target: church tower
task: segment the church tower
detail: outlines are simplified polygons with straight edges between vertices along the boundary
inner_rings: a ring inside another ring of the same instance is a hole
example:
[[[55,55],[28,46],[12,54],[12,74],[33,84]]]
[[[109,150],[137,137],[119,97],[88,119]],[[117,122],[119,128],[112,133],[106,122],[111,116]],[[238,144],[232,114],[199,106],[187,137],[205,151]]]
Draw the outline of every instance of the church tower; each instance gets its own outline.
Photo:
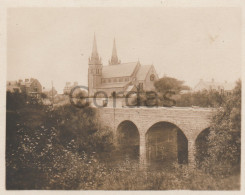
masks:
[[[88,86],[89,96],[91,96],[96,92],[96,88],[97,88],[101,85],[102,67],[101,59],[98,54],[96,40],[95,34],[94,33],[94,38],[92,52],[91,56],[88,60],[89,64],[88,73]]]
[[[118,59],[116,47],[115,37],[114,40],[112,54],[111,60],[109,61],[109,65],[116,65],[121,63],[120,59],[119,61]]]

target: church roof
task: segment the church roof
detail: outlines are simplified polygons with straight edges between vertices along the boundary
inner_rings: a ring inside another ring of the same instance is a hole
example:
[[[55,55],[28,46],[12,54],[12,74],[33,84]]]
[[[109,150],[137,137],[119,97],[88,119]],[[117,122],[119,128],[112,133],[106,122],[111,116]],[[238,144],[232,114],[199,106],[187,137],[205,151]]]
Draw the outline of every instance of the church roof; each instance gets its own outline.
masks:
[[[107,78],[120,77],[131,76],[136,67],[138,63],[139,62],[131,62],[129,63],[125,63],[117,65],[107,66],[103,66],[102,73],[102,78]]]
[[[136,76],[138,80],[145,80],[146,76],[147,76],[147,74],[152,66],[153,65],[144,65],[140,66],[140,67],[138,71]]]

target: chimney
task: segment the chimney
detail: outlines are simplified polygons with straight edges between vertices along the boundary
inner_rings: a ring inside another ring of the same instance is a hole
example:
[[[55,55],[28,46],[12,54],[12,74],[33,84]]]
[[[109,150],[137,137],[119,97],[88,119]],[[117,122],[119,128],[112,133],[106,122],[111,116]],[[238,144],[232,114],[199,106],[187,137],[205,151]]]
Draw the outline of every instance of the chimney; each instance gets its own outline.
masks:
[[[214,78],[212,78],[212,82],[214,82]]]

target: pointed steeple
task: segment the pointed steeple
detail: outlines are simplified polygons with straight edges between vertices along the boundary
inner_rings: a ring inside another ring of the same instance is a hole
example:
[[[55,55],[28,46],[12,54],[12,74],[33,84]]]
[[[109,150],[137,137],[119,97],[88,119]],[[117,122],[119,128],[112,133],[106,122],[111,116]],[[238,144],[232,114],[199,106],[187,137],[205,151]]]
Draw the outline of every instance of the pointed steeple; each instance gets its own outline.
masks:
[[[119,59],[118,61],[117,51],[116,48],[116,44],[115,39],[114,37],[113,47],[111,60],[109,62],[110,65],[116,65],[121,63]]]
[[[96,37],[94,33],[93,47],[92,50],[92,57],[94,57],[98,56],[97,48]]]
[[[98,54],[97,48],[96,37],[94,32],[94,36],[93,45],[91,57],[89,59],[89,64],[92,65],[100,65],[101,63],[101,59]]]

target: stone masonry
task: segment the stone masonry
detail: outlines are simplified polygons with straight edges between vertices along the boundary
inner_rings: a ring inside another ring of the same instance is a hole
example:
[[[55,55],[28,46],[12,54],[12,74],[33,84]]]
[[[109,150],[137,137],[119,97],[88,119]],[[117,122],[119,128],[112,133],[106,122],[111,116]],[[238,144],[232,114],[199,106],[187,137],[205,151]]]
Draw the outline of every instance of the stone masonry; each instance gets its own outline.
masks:
[[[134,123],[138,129],[140,137],[140,164],[146,164],[146,140],[145,136],[149,128],[155,124],[159,122],[168,122],[173,124],[180,128],[186,137],[188,141],[188,161],[191,166],[195,164],[195,141],[198,135],[204,130],[210,126],[210,120],[212,116],[214,109],[206,108],[176,107],[168,108],[164,107],[158,108],[149,108],[145,107],[133,108],[113,108],[106,107],[102,108],[98,108],[98,115],[102,125],[110,127],[115,135],[116,135],[119,124],[126,120],[130,121]]]

